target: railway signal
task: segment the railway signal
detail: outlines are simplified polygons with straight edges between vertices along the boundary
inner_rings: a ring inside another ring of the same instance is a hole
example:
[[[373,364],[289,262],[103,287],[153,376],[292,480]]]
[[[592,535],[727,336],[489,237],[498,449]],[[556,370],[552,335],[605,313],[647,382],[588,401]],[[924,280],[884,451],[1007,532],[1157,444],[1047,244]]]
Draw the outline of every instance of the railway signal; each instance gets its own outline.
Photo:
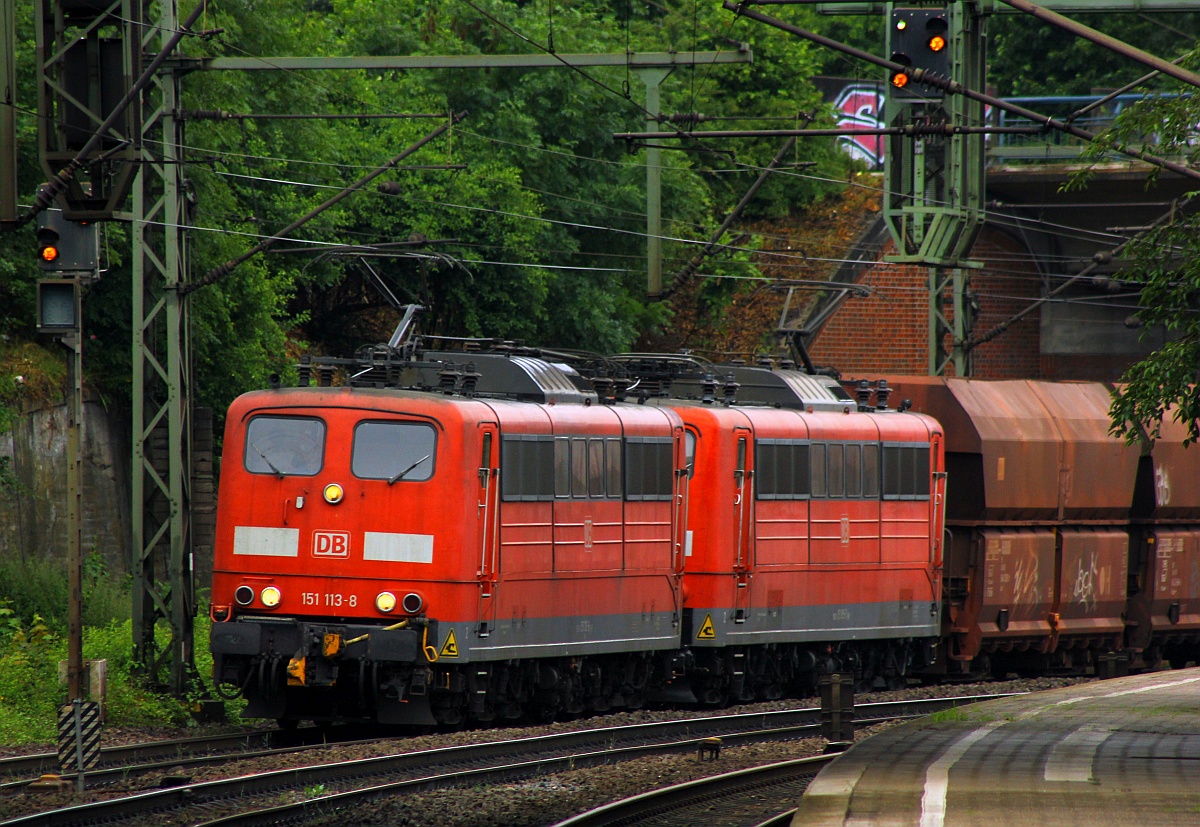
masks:
[[[38,268],[44,271],[59,272],[95,272],[98,261],[98,242],[97,225],[93,223],[73,221],[64,218],[61,210],[49,209],[39,213],[36,234]]]
[[[890,61],[908,68],[909,72],[893,71],[890,76],[890,88],[902,98],[921,98],[940,97],[942,93],[934,87],[925,86],[919,95],[912,87],[914,83],[911,71],[921,70],[944,77],[950,77],[950,32],[946,8],[893,8],[889,35]]]

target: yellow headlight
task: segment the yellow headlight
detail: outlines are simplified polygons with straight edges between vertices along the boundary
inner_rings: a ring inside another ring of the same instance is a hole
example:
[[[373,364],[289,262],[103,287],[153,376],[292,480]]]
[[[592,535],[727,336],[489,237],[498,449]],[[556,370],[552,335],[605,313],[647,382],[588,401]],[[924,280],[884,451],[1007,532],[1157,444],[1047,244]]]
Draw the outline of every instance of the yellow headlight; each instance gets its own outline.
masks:
[[[331,483],[326,485],[323,491],[324,499],[331,504],[335,504],[339,502],[343,499],[344,493],[342,486],[336,483]]]
[[[281,596],[281,592],[277,587],[269,586],[261,590],[260,599],[264,606],[271,608],[275,607],[280,604]]]
[[[382,612],[389,613],[393,611],[397,603],[395,595],[386,591],[377,595],[375,602],[377,609]]]

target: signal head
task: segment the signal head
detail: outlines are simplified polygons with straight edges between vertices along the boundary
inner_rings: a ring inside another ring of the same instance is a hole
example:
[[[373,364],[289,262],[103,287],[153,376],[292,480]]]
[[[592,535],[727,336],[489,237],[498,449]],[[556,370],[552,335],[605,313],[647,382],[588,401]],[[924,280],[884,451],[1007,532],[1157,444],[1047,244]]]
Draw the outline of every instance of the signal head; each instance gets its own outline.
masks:
[[[941,93],[937,88],[925,89],[918,98],[913,89],[912,76],[917,70],[942,77],[950,76],[950,41],[948,9],[944,7],[934,8],[899,7],[893,9],[889,41],[891,62],[905,66],[906,72],[892,71],[889,82],[900,98],[916,100],[940,97]]]
[[[60,255],[59,246],[59,233],[50,227],[39,227],[36,233],[39,265],[45,267],[57,261]]]

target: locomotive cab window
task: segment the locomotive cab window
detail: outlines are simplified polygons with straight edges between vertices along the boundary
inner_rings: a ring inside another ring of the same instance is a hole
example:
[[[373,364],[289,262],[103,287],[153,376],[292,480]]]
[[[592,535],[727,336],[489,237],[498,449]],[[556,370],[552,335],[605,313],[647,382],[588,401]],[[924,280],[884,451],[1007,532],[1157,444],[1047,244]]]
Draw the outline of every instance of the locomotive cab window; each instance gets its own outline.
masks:
[[[250,474],[310,476],[319,473],[323,466],[326,426],[322,420],[314,418],[263,415],[253,417],[247,425],[244,458],[244,467]]]
[[[432,426],[422,423],[391,421],[364,421],[357,425],[354,432],[351,466],[352,473],[360,479],[383,479],[390,483],[426,481],[433,476],[436,444],[436,433]]]

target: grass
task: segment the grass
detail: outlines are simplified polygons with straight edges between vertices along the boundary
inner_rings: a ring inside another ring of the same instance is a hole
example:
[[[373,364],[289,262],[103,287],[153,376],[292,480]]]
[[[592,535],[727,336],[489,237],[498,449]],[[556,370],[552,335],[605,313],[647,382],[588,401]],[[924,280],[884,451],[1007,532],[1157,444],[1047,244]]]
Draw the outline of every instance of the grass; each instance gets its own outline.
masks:
[[[965,709],[961,707],[951,707],[951,708],[938,711],[933,713],[927,717],[930,722],[938,723],[961,722],[967,720],[969,716]]]
[[[66,700],[66,687],[59,682],[59,662],[67,659],[66,608],[66,570],[52,565],[15,563],[10,560],[0,563],[0,743],[14,745],[55,741],[57,706]],[[85,578],[83,658],[107,660],[106,726],[187,726],[195,723],[189,712],[199,693],[183,700],[151,691],[138,673],[133,658],[133,627],[130,617],[131,597],[129,580],[113,578],[94,559]],[[201,611],[195,622],[195,648],[198,673],[208,680],[212,664],[207,645],[210,624],[206,611]],[[238,703],[226,703],[228,716],[236,717]],[[159,629],[158,644],[165,647],[168,640],[165,630]]]

